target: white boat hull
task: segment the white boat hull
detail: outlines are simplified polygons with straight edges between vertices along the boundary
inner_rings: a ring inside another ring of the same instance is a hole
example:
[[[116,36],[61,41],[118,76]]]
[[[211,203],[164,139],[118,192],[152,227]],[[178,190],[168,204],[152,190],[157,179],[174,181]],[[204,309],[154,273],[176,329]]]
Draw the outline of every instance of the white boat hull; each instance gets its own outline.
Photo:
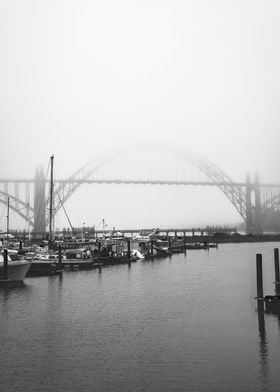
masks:
[[[20,260],[16,261],[9,261],[8,264],[8,274],[7,279],[10,281],[23,281],[30,266],[32,262],[32,260]],[[3,269],[3,262],[1,262],[0,265],[0,282],[2,278],[3,279],[4,270]]]

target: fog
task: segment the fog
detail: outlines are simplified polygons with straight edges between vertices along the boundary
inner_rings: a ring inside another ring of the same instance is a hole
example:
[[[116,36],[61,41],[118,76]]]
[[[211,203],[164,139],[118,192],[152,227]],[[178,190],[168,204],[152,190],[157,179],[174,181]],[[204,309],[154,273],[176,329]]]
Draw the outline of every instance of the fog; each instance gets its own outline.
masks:
[[[32,178],[38,165],[47,167],[50,155],[54,154],[59,176],[65,178],[96,156],[110,149],[130,144],[165,142],[175,144],[198,153],[212,161],[236,181],[244,181],[248,171],[253,176],[257,171],[262,182],[280,182],[279,131],[280,76],[279,31],[280,3],[276,1],[243,0],[228,1],[220,0],[124,1],[103,0],[89,1],[58,0],[38,1],[2,0],[0,4],[0,123],[1,135],[0,178]],[[218,189],[147,186],[83,185],[68,201],[66,207],[74,225],[97,225],[104,217],[110,226],[123,227],[185,226],[221,223],[236,224],[241,218],[230,203]],[[58,228],[68,224],[61,213],[56,222]],[[22,227],[21,218],[14,216],[11,227]],[[0,227],[4,225],[5,207],[0,205]]]

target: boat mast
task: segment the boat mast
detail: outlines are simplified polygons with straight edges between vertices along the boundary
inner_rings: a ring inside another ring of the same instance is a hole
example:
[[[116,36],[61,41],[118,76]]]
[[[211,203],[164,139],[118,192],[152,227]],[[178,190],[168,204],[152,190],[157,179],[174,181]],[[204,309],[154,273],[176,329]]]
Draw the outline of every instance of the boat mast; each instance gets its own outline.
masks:
[[[8,196],[7,203],[7,244],[8,246],[9,236],[9,211],[10,203],[10,199]]]
[[[53,219],[53,185],[54,187],[53,180],[53,163],[54,155],[53,155],[50,157],[51,161],[51,169],[50,186],[50,202],[49,209],[50,213],[49,220],[49,240],[52,241],[52,237]]]

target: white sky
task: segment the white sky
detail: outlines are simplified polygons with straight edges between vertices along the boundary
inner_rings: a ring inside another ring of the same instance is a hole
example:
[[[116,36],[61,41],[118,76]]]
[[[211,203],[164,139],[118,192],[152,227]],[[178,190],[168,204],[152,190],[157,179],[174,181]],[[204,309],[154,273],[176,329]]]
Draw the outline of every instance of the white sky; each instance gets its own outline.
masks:
[[[115,146],[144,140],[174,142],[209,158],[234,179],[241,181],[245,179],[246,173],[258,171],[262,181],[280,182],[279,134],[280,68],[279,40],[280,32],[280,1],[241,0],[171,0],[112,1],[34,0],[0,0],[0,124],[1,134],[0,177],[30,177],[34,175],[36,165],[43,164],[46,168],[50,155],[54,154],[62,175],[66,177],[95,156]],[[219,191],[206,191],[190,189],[137,187],[95,186],[81,188],[68,204],[75,225],[84,221],[89,225],[96,224],[104,217],[110,226],[147,226],[233,222],[241,220],[233,208]],[[209,200],[213,200],[213,208],[209,211]]]

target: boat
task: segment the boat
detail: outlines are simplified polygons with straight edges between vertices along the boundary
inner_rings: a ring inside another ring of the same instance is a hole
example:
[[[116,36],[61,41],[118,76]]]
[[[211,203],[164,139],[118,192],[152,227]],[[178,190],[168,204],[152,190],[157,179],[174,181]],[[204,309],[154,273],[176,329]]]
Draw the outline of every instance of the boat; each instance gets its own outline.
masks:
[[[109,265],[122,264],[126,264],[137,261],[139,259],[139,255],[134,252],[130,251],[130,243],[122,240],[109,239],[111,240],[102,239],[95,244],[96,245],[90,247],[91,256],[93,263],[100,263],[104,266]]]
[[[170,255],[169,247],[169,243],[168,241],[157,239],[159,240],[153,241],[152,242],[152,246],[153,250],[157,256],[166,255]]]
[[[54,197],[53,192],[54,185],[53,178],[53,166],[54,154],[50,158],[50,189],[49,212],[49,231],[48,248],[42,249],[39,253],[35,255],[34,260],[30,269],[28,272],[28,276],[40,276],[60,274],[62,271],[62,267],[60,263],[59,264],[59,259],[58,255],[52,252],[53,244],[53,204]]]
[[[62,271],[60,267],[59,269],[58,260],[58,256],[53,254],[38,254],[40,255],[35,255],[32,263],[27,273],[27,276],[31,277],[36,276],[44,276],[55,275]]]
[[[32,263],[32,259],[25,259],[18,256],[16,250],[10,249],[10,250],[6,248],[1,251],[0,256],[0,283],[19,282],[23,281]],[[9,234],[9,198],[8,198],[7,221],[7,237]],[[8,240],[7,242],[7,248],[8,246]]]
[[[207,242],[199,243],[201,242],[196,242],[194,243],[187,243],[186,245],[186,249],[191,250],[209,250],[209,248],[216,248],[219,246],[215,243],[211,243],[211,244]]]
[[[98,268],[102,266],[102,262],[97,262],[97,260],[93,260],[89,246],[84,248],[70,249],[65,250],[63,256],[61,260],[61,262],[64,268],[77,269],[91,269]]]
[[[181,253],[186,251],[186,247],[184,241],[182,240],[173,240],[175,241],[170,241],[170,244],[168,248],[169,252],[174,253]]]
[[[29,269],[32,263],[32,259],[29,260],[27,259],[11,260],[10,256],[8,254],[7,267],[7,274],[5,277],[4,264],[4,256],[1,252],[0,257],[0,283],[5,281],[6,282],[19,282],[23,281],[26,276]]]
[[[186,246],[185,246],[187,250],[205,250],[209,249],[209,247],[207,243],[204,243],[197,242],[193,243],[187,243]]]
[[[137,241],[142,243],[145,242],[149,242],[154,239],[156,239],[160,231],[159,232],[159,228],[155,228],[149,235],[141,235],[141,233],[138,234],[132,237],[132,240]]]
[[[145,257],[141,251],[137,249],[132,249],[130,253],[132,257],[140,260],[145,258]]]

